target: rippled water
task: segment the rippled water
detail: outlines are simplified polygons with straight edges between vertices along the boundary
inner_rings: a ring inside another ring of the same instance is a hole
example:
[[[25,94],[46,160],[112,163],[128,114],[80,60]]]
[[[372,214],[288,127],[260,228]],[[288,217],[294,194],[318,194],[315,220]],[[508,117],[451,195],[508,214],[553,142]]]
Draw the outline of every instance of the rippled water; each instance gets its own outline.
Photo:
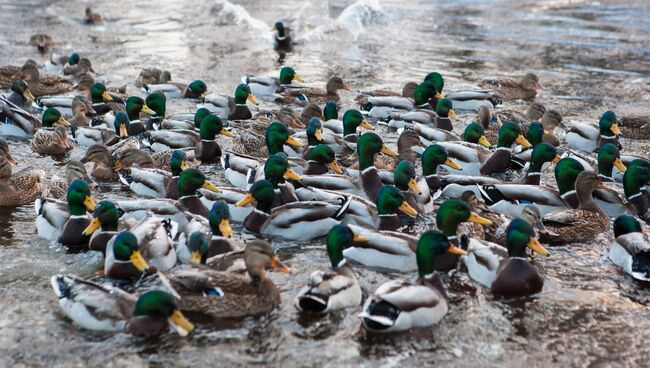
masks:
[[[231,92],[242,74],[274,75],[281,62],[269,43],[269,25],[283,18],[303,36],[301,44],[283,60],[316,86],[332,75],[341,75],[354,90],[381,88],[400,89],[405,80],[417,80],[432,70],[445,74],[447,91],[469,87],[483,77],[518,76],[529,71],[537,73],[545,87],[537,100],[562,112],[566,119],[593,122],[603,110],[613,108],[622,115],[647,112],[650,98],[650,4],[646,1],[509,0],[455,1],[357,1],[283,1],[177,1],[136,2],[117,0],[95,6],[109,21],[101,26],[82,25],[84,1],[14,1],[0,0],[0,64],[21,65],[27,57],[44,61],[27,42],[32,32],[43,31],[55,36],[55,53],[66,54],[74,50],[90,58],[101,79],[114,86],[132,82],[142,66],[169,69],[177,82],[203,78],[212,91]],[[281,255],[295,271],[290,275],[272,275],[282,291],[283,308],[266,317],[226,325],[198,319],[198,330],[187,340],[171,335],[146,341],[122,334],[108,335],[78,330],[61,315],[47,279],[59,271],[91,276],[102,261],[97,254],[72,254],[35,236],[33,207],[28,205],[0,212],[0,366],[131,366],[158,365],[203,366],[271,365],[304,366],[523,366],[646,366],[650,356],[648,307],[650,292],[612,267],[605,254],[612,234],[603,234],[592,244],[554,248],[550,258],[534,260],[546,280],[543,292],[531,299],[506,300],[495,298],[460,272],[448,280],[451,312],[433,329],[394,336],[368,336],[361,330],[355,309],[320,318],[299,317],[292,307],[293,299],[309,272],[327,265],[321,241],[308,244],[277,243]],[[21,166],[30,165],[59,174],[65,163],[35,158],[24,142],[11,142],[11,148]],[[392,276],[358,268],[363,288],[370,291]],[[175,101],[167,108],[170,113],[192,110],[188,102]],[[117,185],[103,185],[97,198],[114,198]],[[343,103],[351,103],[355,92],[343,92]],[[71,156],[77,158],[83,153],[77,148]],[[130,84],[130,93],[141,93]]]

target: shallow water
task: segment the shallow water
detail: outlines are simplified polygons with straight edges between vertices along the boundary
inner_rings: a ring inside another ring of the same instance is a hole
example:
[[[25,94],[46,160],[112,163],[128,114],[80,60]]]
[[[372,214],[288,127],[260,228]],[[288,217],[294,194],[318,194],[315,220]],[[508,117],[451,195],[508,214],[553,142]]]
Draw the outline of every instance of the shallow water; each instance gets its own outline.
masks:
[[[384,88],[400,89],[406,80],[417,80],[430,71],[441,71],[446,79],[446,91],[469,87],[482,78],[521,75],[532,70],[545,87],[537,100],[562,112],[566,121],[593,122],[606,109],[615,109],[621,115],[647,112],[650,93],[650,4],[646,1],[507,0],[457,1],[290,1],[276,2],[250,0],[238,2],[161,0],[154,3],[117,0],[95,6],[109,21],[104,25],[88,26],[81,23],[87,1],[14,1],[0,0],[0,65],[20,65],[28,58],[45,61],[27,42],[32,32],[45,31],[55,36],[54,53],[66,54],[74,50],[91,59],[99,77],[111,85],[132,83],[142,66],[170,69],[176,82],[202,78],[211,90],[230,94],[242,74],[273,75],[282,63],[270,45],[270,24],[282,18],[303,36],[301,44],[284,59],[309,83],[319,86],[331,75],[340,75],[353,90]],[[198,330],[187,340],[171,335],[144,341],[124,334],[97,334],[77,329],[63,317],[49,285],[49,276],[62,272],[91,276],[102,262],[98,254],[67,254],[64,249],[35,236],[33,205],[0,210],[0,366],[206,366],[270,365],[305,366],[522,366],[644,366],[650,356],[648,307],[650,292],[613,267],[606,256],[611,234],[601,234],[595,243],[554,248],[550,258],[534,260],[546,280],[542,294],[523,300],[502,300],[474,284],[461,271],[448,280],[451,312],[433,329],[392,336],[374,336],[363,333],[355,309],[320,318],[303,318],[294,312],[293,299],[310,272],[328,264],[321,241],[301,245],[278,242],[280,256],[294,269],[292,275],[271,275],[282,290],[283,307],[267,317],[226,324],[198,319]],[[10,142],[20,168],[29,165],[60,175],[64,162],[36,158],[24,142]],[[357,268],[363,288],[370,292],[393,275]],[[168,107],[168,113],[188,111],[194,107],[188,102],[174,101]],[[102,186],[97,198],[114,198],[117,186]],[[342,102],[352,104],[355,92],[342,92]],[[78,159],[83,152],[76,148],[71,156]],[[644,147],[638,142],[626,142],[632,147]],[[142,93],[130,84],[130,93]]]

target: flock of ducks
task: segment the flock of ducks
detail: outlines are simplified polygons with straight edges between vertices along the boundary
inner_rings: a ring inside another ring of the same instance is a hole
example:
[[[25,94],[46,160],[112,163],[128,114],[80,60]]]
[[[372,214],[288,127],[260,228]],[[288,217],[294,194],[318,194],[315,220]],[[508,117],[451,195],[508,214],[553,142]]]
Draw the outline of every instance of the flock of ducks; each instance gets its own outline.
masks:
[[[30,147],[36,156],[64,157],[76,146],[86,150],[81,161],[68,159],[64,174],[47,179],[41,170],[12,170],[15,163],[6,140],[0,140],[0,206],[15,206],[34,203],[37,235],[76,251],[102,252],[105,262],[97,278],[86,280],[74,275],[54,275],[50,282],[63,312],[79,327],[92,330],[121,331],[141,336],[159,335],[171,328],[183,337],[195,328],[182,312],[197,312],[217,318],[241,318],[269,313],[282,303],[279,291],[266,271],[290,272],[275,254],[271,242],[278,237],[298,243],[323,238],[331,265],[308,276],[294,303],[299,313],[326,313],[359,307],[362,324],[369,331],[391,332],[432,326],[444,317],[450,307],[440,275],[451,271],[466,272],[472,280],[496,294],[517,297],[541,292],[545,280],[530,261],[532,254],[551,255],[545,247],[590,241],[613,226],[615,238],[610,250],[610,259],[636,280],[650,281],[650,243],[640,224],[650,222],[650,164],[647,159],[626,155],[619,139],[626,125],[613,111],[604,112],[597,124],[563,124],[561,114],[532,101],[541,87],[537,76],[528,73],[519,80],[490,80],[479,83],[481,90],[446,92],[442,73],[432,72],[418,82],[407,82],[401,93],[383,90],[364,91],[354,100],[358,107],[339,114],[340,90],[350,90],[340,77],[331,77],[323,89],[307,87],[293,68],[283,67],[277,76],[244,76],[231,95],[213,94],[202,80],[176,84],[167,70],[143,69],[134,84],[143,90],[142,96],[126,95],[124,88],[107,86],[97,81],[90,61],[76,53],[40,65],[30,59],[21,66],[0,67],[0,88],[11,90],[0,99],[0,133]],[[354,270],[356,266],[405,273],[406,278],[388,281],[365,297]],[[118,181],[138,199],[122,200],[105,191],[98,203],[93,194],[102,183]],[[179,98],[197,101],[196,111],[169,116],[165,108]],[[290,45],[290,29],[276,23],[278,48]],[[232,223],[240,224],[242,231],[258,237],[243,244],[235,240]],[[629,119],[631,138],[644,138],[643,121]],[[255,113],[249,108],[259,99],[278,106],[271,111]],[[218,187],[202,169],[212,166],[228,183]],[[525,113],[502,107],[511,100],[531,101]],[[38,49],[49,47],[47,37],[33,37]],[[541,177],[553,166],[555,182]],[[417,222],[426,224],[426,231],[413,233]],[[396,150],[384,139],[397,136]],[[88,9],[89,19],[102,19]]]

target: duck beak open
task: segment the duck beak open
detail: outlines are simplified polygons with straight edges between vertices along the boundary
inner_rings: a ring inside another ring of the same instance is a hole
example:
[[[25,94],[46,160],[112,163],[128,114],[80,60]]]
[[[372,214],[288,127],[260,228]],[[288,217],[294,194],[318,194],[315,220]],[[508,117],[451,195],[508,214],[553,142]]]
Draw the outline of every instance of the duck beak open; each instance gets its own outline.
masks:
[[[196,250],[191,252],[190,261],[191,263],[196,264],[200,264],[201,262],[201,255],[199,251]]]
[[[415,179],[413,178],[411,178],[408,183],[408,187],[416,194],[420,194],[421,192],[421,191]]]
[[[539,242],[536,238],[532,237],[531,237],[527,245],[530,249],[539,254],[546,257],[550,256],[550,254]]]
[[[491,147],[490,146],[490,144],[486,137],[483,134],[481,137],[480,135],[479,141],[478,139],[479,144],[487,148]]]
[[[468,220],[470,222],[478,223],[479,224],[484,225],[488,225],[486,226],[492,225],[492,221],[477,214],[473,212],[472,211]]]
[[[520,135],[516,136],[518,137],[514,140],[518,143],[526,148],[531,148],[532,146],[529,142],[524,136],[520,134]]]
[[[255,199],[252,194],[247,194],[243,199],[237,202],[236,202],[235,206],[238,207],[243,207],[255,202]]]
[[[109,91],[105,91],[102,93],[102,97],[105,102],[111,101],[113,100],[112,96],[107,92]]]
[[[224,128],[223,127],[219,133],[227,137],[234,138],[236,137],[233,133],[228,130]]]
[[[144,104],[141,110],[141,112],[146,114],[149,115],[154,115],[157,113],[154,111],[145,104]]]
[[[448,116],[450,119],[455,121],[459,119],[458,118],[454,110],[453,109],[449,110],[448,115]]]
[[[398,153],[392,150],[392,149],[385,145],[382,145],[381,152],[382,153],[388,156],[397,157],[398,155]]]
[[[371,130],[375,130],[375,127],[373,126],[365,120],[362,120],[360,124],[360,127]]]
[[[231,238],[233,235],[233,231],[230,223],[228,219],[222,219],[219,224],[218,228],[222,235],[223,236],[227,238]]]
[[[370,239],[366,237],[358,234],[354,234],[353,237],[353,242],[356,243],[367,243],[369,240]]]
[[[130,259],[132,263],[138,270],[138,271],[143,272],[150,268],[148,264],[144,259],[138,249],[131,254]]]
[[[557,155],[553,158],[552,162],[554,163],[558,163],[561,159],[561,156]]]
[[[304,146],[303,143],[302,143],[294,137],[290,135],[287,139],[285,143],[294,147],[302,147]]]
[[[620,158],[616,158],[613,164],[619,171],[623,173],[625,172],[627,168],[626,167],[623,163]]]
[[[454,254],[456,255],[463,256],[467,255],[467,252],[451,243],[449,243],[448,253]]]
[[[436,92],[436,93],[434,97],[437,99],[441,99],[445,97],[444,96],[441,92],[437,91]]]
[[[283,177],[287,180],[293,180],[298,181],[302,179],[303,178],[292,169],[291,168],[287,168],[283,175]]]
[[[202,188],[209,190],[213,192],[221,192],[221,191],[217,186],[210,182],[209,181],[205,181],[202,186]]]
[[[70,125],[70,124],[62,115],[57,121],[57,123],[65,127],[69,127]]]
[[[98,217],[93,217],[92,221],[90,223],[84,230],[81,235],[88,236],[92,234],[100,227],[101,223]]]
[[[323,141],[323,138],[322,129],[317,129],[314,133],[314,135],[318,141]]]
[[[618,136],[621,135],[621,131],[618,125],[618,123],[613,123],[610,129],[614,134]]]
[[[247,99],[250,102],[255,105],[258,105],[258,103],[256,99],[252,93],[249,93]]]
[[[296,74],[295,74],[293,78],[293,80],[299,81],[300,82],[304,82],[304,80],[300,75]]]
[[[93,197],[89,195],[90,196],[86,196],[83,202],[83,203],[87,210],[91,211],[95,211],[94,210],[96,206],[96,203]]]
[[[182,161],[180,165],[180,169],[183,170],[185,170],[189,168],[189,167],[186,161]]]
[[[401,211],[409,216],[413,218],[416,218],[418,214],[416,210],[405,201],[404,200],[398,208]]]
[[[184,337],[188,335],[194,328],[194,325],[182,314],[180,310],[175,309],[171,316],[168,318],[168,322],[173,329],[177,332],[179,336]]]
[[[337,174],[343,174],[343,171],[338,164],[336,160],[334,160],[327,165]]]
[[[128,137],[128,131],[126,125],[127,124],[121,123],[119,127],[119,133],[120,137],[125,138],[123,137]]]
[[[276,271],[282,273],[289,273],[291,272],[290,268],[283,264],[277,257],[278,256],[274,256],[271,260],[270,265],[271,268]]]
[[[29,89],[25,89],[24,93],[23,91],[23,96],[27,99],[32,101],[36,100],[36,99],[32,93]]]
[[[456,170],[462,170],[462,167],[457,163],[450,158],[447,158],[444,163],[444,165]]]

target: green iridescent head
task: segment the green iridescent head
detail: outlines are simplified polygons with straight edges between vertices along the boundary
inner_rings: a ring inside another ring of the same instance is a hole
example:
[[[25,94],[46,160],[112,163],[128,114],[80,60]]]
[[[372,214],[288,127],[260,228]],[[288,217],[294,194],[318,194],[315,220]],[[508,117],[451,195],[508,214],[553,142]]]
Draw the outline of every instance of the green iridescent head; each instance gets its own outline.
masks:
[[[155,92],[148,95],[145,100],[146,105],[152,110],[154,111],[156,116],[161,117],[165,117],[166,111],[166,96],[162,93]]]
[[[204,118],[209,115],[210,115],[210,111],[206,108],[198,108],[194,115],[194,119],[193,119],[195,127],[200,130],[201,123]]]
[[[290,145],[294,147],[301,147],[302,143],[291,136],[289,130],[286,125],[278,121],[274,121],[267,127],[265,135],[266,144],[269,152],[269,154],[274,154],[279,152],[283,152],[283,146],[286,144]]]
[[[457,199],[449,199],[441,204],[436,214],[436,226],[447,236],[455,236],[457,231],[458,225],[463,222],[469,221],[470,217],[472,214],[470,207],[464,201]]]
[[[427,104],[431,98],[435,97],[437,93],[435,86],[431,83],[427,81],[419,84],[416,88],[414,94],[414,99],[416,106],[421,106]]]
[[[403,191],[406,191],[413,187],[414,183],[417,188],[415,167],[409,161],[403,160],[398,163],[393,174],[394,174],[394,186]]]
[[[308,154],[307,159],[315,161],[321,164],[329,164],[335,161],[335,153],[329,145],[324,144],[320,144],[311,149]]]
[[[521,129],[517,123],[510,121],[503,124],[499,130],[497,144],[498,147],[510,148],[515,142],[522,145],[526,148],[530,148],[532,146],[521,133]]]
[[[170,161],[170,165],[172,176],[179,176],[182,171],[187,168],[187,162],[186,164],[187,157],[186,153],[181,150],[174,150],[171,157]]]
[[[235,103],[239,105],[245,105],[247,100],[251,99],[251,102],[257,105],[250,88],[247,84],[239,84],[236,88],[234,98],[235,99]]]
[[[557,154],[556,148],[550,145],[543,143],[538,143],[533,149],[531,156],[531,160],[529,168],[529,172],[540,172],[544,163],[549,162],[559,162],[560,158]]]
[[[187,90],[185,92],[185,97],[190,98],[199,98],[203,96],[207,93],[207,85],[201,80],[194,80],[187,86]]]
[[[536,122],[532,122],[529,127],[526,136],[526,138],[530,144],[534,147],[538,144],[542,142],[542,139],[544,135],[544,128],[542,123]]]
[[[301,81],[302,79],[295,71],[293,68],[289,67],[283,67],[280,71],[279,78],[280,84],[291,84],[292,81],[295,80]]]
[[[256,209],[266,213],[270,213],[274,198],[275,194],[273,185],[269,180],[263,179],[255,182],[249,189],[249,194],[256,203]]]
[[[129,120],[133,121],[140,119],[140,113],[144,113],[150,115],[156,114],[155,112],[146,105],[144,100],[137,96],[130,96],[126,101],[126,110]]]
[[[285,37],[285,27],[283,23],[281,22],[276,22],[273,29],[278,32],[278,37],[283,38],[281,37]]]
[[[102,231],[117,231],[119,216],[117,208],[113,202],[109,201],[101,201],[97,203],[97,204],[93,213],[93,220],[96,219],[98,220],[101,227]]]
[[[617,146],[611,143],[606,143],[599,148],[597,160],[598,164],[598,173],[607,177],[611,177],[612,175],[613,167],[616,166],[619,171],[624,173],[626,171],[626,167],[623,163],[620,158],[620,152]]]
[[[187,245],[191,255],[191,262],[197,264],[205,264],[207,257],[209,249],[209,244],[204,234],[199,231],[194,231],[189,237]]]
[[[343,250],[354,245],[355,241],[355,235],[348,226],[338,224],[332,227],[329,231],[326,238],[326,243],[327,251],[332,267],[339,267],[344,259],[343,254]]]
[[[115,131],[118,136],[119,137],[123,138],[128,136],[128,129],[130,122],[128,117],[126,113],[122,111],[115,113],[115,118],[113,123]]]
[[[628,166],[631,167],[635,166],[639,166],[647,168],[649,171],[650,169],[650,162],[640,159],[635,159],[630,162]]]
[[[67,59],[67,63],[70,65],[75,65],[79,63],[80,59],[80,58],[79,54],[75,52],[70,54]]]
[[[196,195],[196,193],[200,188],[204,188],[213,191],[217,192],[220,190],[216,186],[208,181],[203,173],[197,169],[189,168],[182,171],[179,176],[178,183],[178,189],[180,197],[192,195]]]
[[[460,171],[461,167],[449,157],[447,151],[443,146],[437,144],[433,144],[426,148],[422,155],[422,168],[424,177],[436,174],[439,165],[445,165]]]
[[[437,72],[431,72],[425,77],[425,81],[431,82],[435,87],[438,92],[442,93],[444,86],[444,80],[441,74]]]
[[[324,119],[325,121],[338,119],[338,107],[335,101],[327,101],[323,109],[323,113]]]
[[[44,112],[42,118],[42,125],[45,127],[53,127],[54,124],[58,124],[64,126],[70,126],[69,122],[64,118],[58,109],[54,108],[47,108]]]
[[[626,171],[623,178],[623,185],[625,196],[629,198],[631,196],[636,195],[640,192],[641,188],[645,186],[650,185],[650,169],[644,166],[640,165],[636,165],[634,166],[630,166]]]
[[[316,117],[311,118],[306,127],[306,133],[308,141],[308,146],[315,146],[321,143],[323,139],[322,130],[322,126],[321,121]]]
[[[95,207],[95,201],[91,194],[88,184],[83,180],[79,179],[75,179],[69,185],[66,197],[70,213],[70,215],[75,216],[86,215],[86,210],[90,211],[94,211]]]
[[[166,292],[159,290],[152,290],[154,291],[149,291],[141,295],[136,303],[134,316],[148,316],[166,319],[171,317],[178,309],[177,303],[172,295]]]
[[[526,258],[526,248],[530,248],[535,252],[544,256],[549,256],[548,252],[538,241],[534,230],[529,222],[521,218],[515,218],[510,223],[506,231],[506,246],[508,250],[509,257],[513,257]]]
[[[433,274],[435,270],[435,262],[437,257],[446,253],[463,254],[463,252],[454,247],[451,246],[446,235],[439,231],[435,230],[430,230],[422,234],[416,246],[416,258],[419,276],[422,277]]]
[[[91,94],[92,104],[101,103],[112,101],[112,98],[108,92],[105,85],[101,83],[97,82],[91,86]]]
[[[609,136],[620,135],[621,133],[619,126],[618,128],[618,123],[616,115],[613,111],[606,111],[601,117],[599,121],[599,129],[601,135]]]
[[[572,158],[567,157],[562,159],[556,164],[554,173],[555,173],[556,182],[561,195],[570,191],[575,190],[575,182],[578,176],[581,172],[585,170],[582,164],[578,161]]]
[[[385,145],[380,137],[376,134],[371,132],[366,132],[358,139],[357,146],[357,153],[359,161],[359,169],[364,170],[374,165],[374,158],[376,154],[382,152],[390,156],[397,156],[397,154]]]
[[[439,100],[438,101],[436,108],[436,113],[439,117],[455,119],[455,113],[453,109],[453,103],[450,99],[443,98]]]
[[[272,183],[273,187],[277,188],[279,183],[284,183],[285,179],[294,180],[300,180],[300,176],[293,171],[290,167],[286,154],[282,152],[280,152],[269,156],[264,165],[264,173],[267,180]]]
[[[377,195],[377,208],[379,215],[396,215],[398,210],[412,217],[417,217],[417,211],[410,206],[405,200],[403,193],[397,188],[391,185],[384,185],[379,191]]]
[[[233,135],[224,128],[222,120],[216,115],[211,114],[206,116],[202,121],[200,127],[200,139],[205,140],[213,141],[217,135],[222,134],[222,133],[227,136]]]
[[[116,260],[121,261],[132,261],[132,263],[135,258],[134,266],[138,263],[139,246],[137,238],[132,232],[128,231],[122,231],[116,235],[113,244],[113,252]],[[143,270],[149,267],[141,267],[135,266],[142,270]]]
[[[640,233],[642,232],[642,228],[638,220],[634,216],[625,214],[618,217],[613,223],[613,227],[615,238],[617,238],[622,235],[636,232]]]
[[[480,124],[475,122],[473,122],[468,125],[464,131],[463,136],[463,140],[471,143],[480,144],[484,146],[489,148],[490,145],[485,135],[485,131],[484,127]]]
[[[350,109],[345,112],[342,118],[343,125],[344,131],[344,136],[355,135],[358,127],[361,126],[367,129],[375,129],[371,125],[364,120],[363,116],[359,110],[354,109]]]
[[[208,219],[212,233],[212,236],[220,236],[229,238],[232,237],[233,233],[230,223],[230,216],[228,204],[222,200],[218,200],[214,202],[208,217]]]

